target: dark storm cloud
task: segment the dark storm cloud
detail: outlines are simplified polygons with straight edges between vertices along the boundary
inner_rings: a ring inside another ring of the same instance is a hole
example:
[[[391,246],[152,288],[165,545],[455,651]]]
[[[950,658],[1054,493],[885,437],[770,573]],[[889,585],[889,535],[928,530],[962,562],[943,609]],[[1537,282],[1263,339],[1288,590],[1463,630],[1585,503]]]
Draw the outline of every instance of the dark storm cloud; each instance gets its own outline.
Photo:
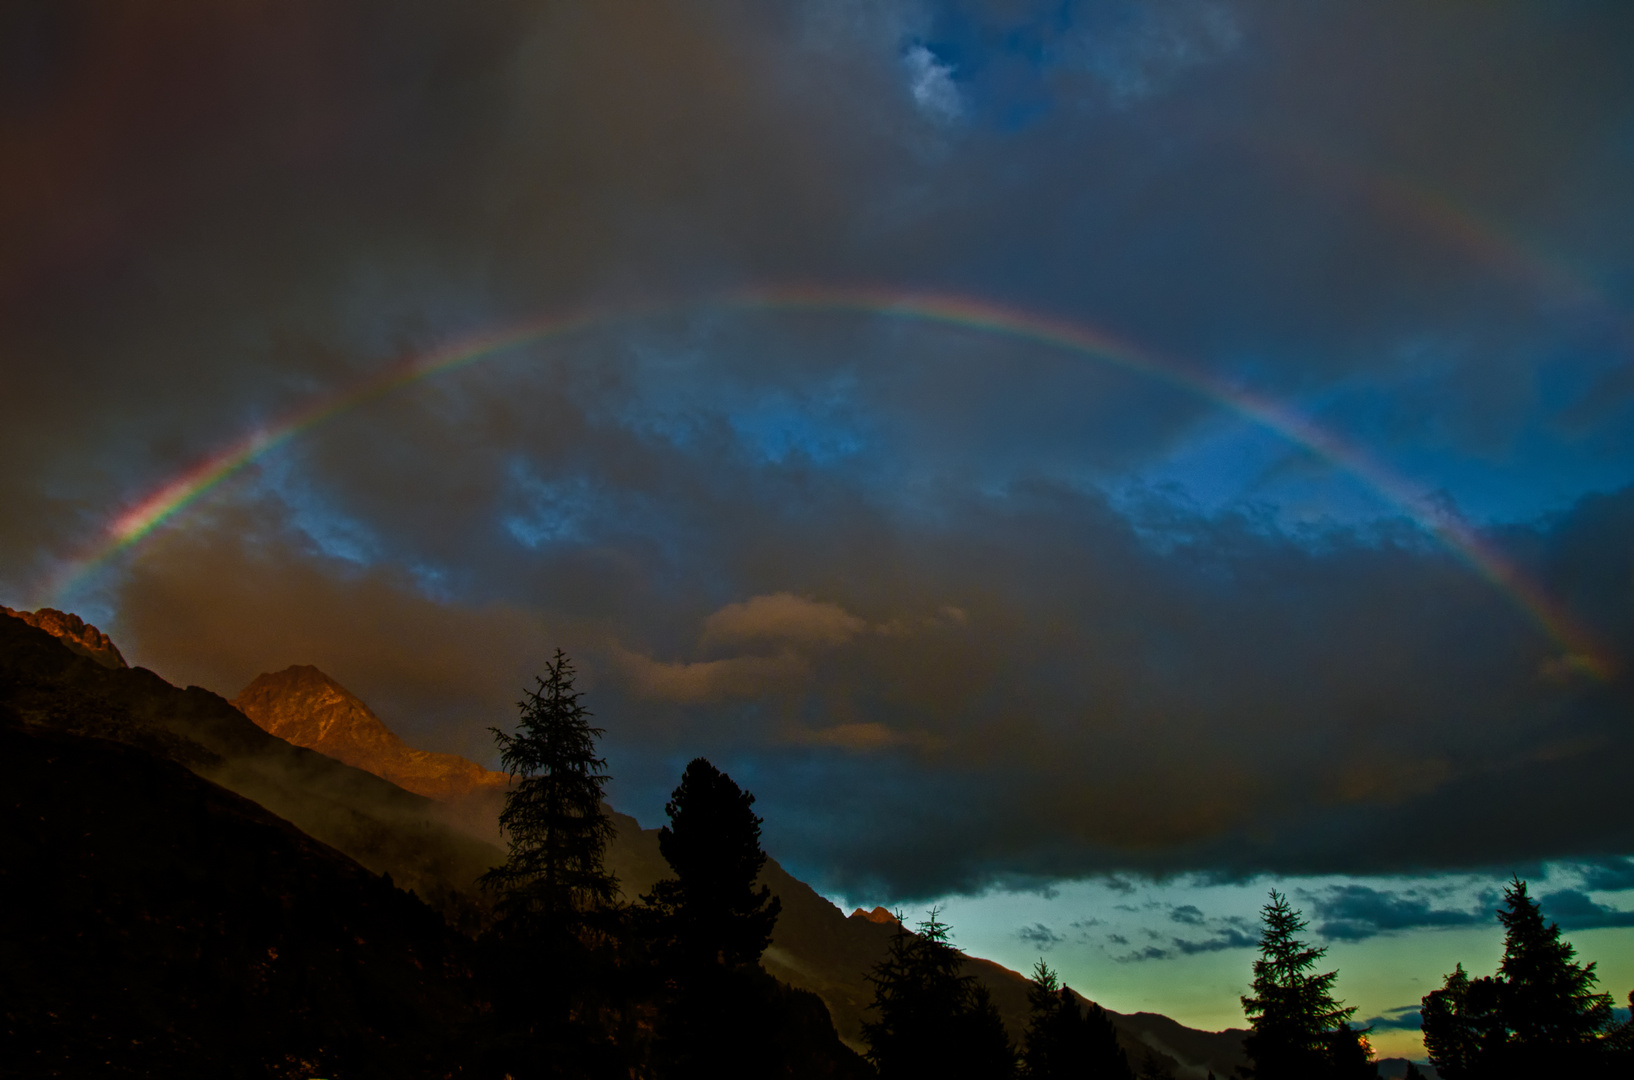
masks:
[[[1634,859],[1622,858],[1614,858],[1587,865],[1583,868],[1583,889],[1590,891],[1619,891],[1634,889]]]
[[[1625,911],[1597,903],[1580,890],[1560,890],[1540,897],[1539,903],[1545,918],[1560,925],[1565,931],[1634,926],[1634,911]]]
[[[1438,908],[1430,898],[1360,885],[1348,884],[1330,887],[1315,898],[1316,931],[1325,938],[1346,941],[1364,940],[1386,932],[1412,929],[1486,924],[1496,921],[1490,899],[1471,910]]]
[[[1618,140],[1634,109],[1622,6],[1416,6],[1104,5],[1049,18],[1032,5],[610,3],[12,6],[7,13],[0,155],[16,166],[0,190],[0,601],[16,607],[118,510],[250,431],[418,351],[529,317],[770,281],[964,291],[1102,326],[1304,410],[1383,460],[1452,462],[1416,473],[1458,495],[1466,458],[1502,467],[1541,438],[1515,483],[1557,513],[1493,531],[1495,542],[1625,663],[1634,656],[1629,564],[1634,499],[1616,462],[1628,442],[1616,276],[1634,248],[1625,202],[1634,162]],[[681,764],[703,752],[758,794],[772,852],[825,887],[903,900],[1094,872],[1376,872],[1627,854],[1634,841],[1614,798],[1633,761],[1626,682],[1599,683],[1510,598],[1370,495],[1365,522],[1277,501],[1290,473],[1323,490],[1361,486],[1271,437],[1260,498],[1207,511],[1144,475],[1240,418],[1161,380],[1029,342],[857,313],[733,312],[706,305],[526,347],[346,411],[275,450],[82,589],[135,661],[231,695],[259,671],[316,662],[410,735],[476,756],[551,647],[580,659],[624,807],[654,820]],[[1599,497],[1551,480],[1595,463]],[[1397,896],[1354,926],[1407,917]],[[1228,932],[1172,948],[1240,947]],[[1546,259],[1502,237],[1546,237]]]
[[[1421,1005],[1416,1003],[1388,1010],[1384,1015],[1373,1017],[1363,1022],[1360,1026],[1380,1030],[1394,1030],[1417,1031],[1422,1029]]]

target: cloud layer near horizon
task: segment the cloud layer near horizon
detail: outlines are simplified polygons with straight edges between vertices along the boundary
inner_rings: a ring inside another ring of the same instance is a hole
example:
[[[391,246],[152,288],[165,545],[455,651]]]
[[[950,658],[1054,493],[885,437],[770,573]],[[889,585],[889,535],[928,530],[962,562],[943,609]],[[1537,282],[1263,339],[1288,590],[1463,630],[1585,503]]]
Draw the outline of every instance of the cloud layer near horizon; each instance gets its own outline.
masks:
[[[750,284],[862,284],[983,297],[1106,330],[1280,402],[1484,523],[1492,540],[1625,664],[1634,660],[1631,300],[1634,79],[1628,11],[1614,5],[1286,9],[1224,3],[1101,4],[1056,17],[1026,4],[607,4],[171,4],[147,10],[24,4],[7,14],[0,154],[25,165],[1,192],[0,603],[23,604],[118,511],[223,447],[408,355],[545,314],[659,298],[699,303],[523,348],[354,408],[266,456],[63,600],[104,616],[133,660],[231,696],[260,671],[316,662],[417,741],[477,756],[553,646],[575,655],[608,740],[620,806],[651,817],[689,756],[704,752],[758,794],[773,854],[830,888],[897,899],[1106,871],[1383,872],[1630,852],[1634,834],[1614,799],[1634,760],[1628,682],[1590,679],[1535,620],[1363,483],[1203,397],[1133,370],[1016,338],[877,314],[723,310],[706,299]]]

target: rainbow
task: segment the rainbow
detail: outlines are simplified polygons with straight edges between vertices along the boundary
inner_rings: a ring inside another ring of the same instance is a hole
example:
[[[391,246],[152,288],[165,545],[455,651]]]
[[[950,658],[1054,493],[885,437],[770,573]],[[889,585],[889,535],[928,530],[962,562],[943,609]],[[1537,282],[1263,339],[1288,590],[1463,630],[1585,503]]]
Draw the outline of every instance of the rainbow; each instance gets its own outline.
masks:
[[[514,349],[629,320],[700,309],[858,314],[950,326],[1029,342],[1104,362],[1156,379],[1220,405],[1353,476],[1407,516],[1505,594],[1564,649],[1570,663],[1606,681],[1616,677],[1617,665],[1608,652],[1538,585],[1532,582],[1466,523],[1413,486],[1350,445],[1271,400],[1228,384],[1200,368],[1162,357],[1095,328],[969,297],[884,289],[796,286],[745,290],[699,303],[599,309],[531,322],[500,332],[476,336],[403,361],[307,405],[194,466],[116,516],[94,546],[70,562],[48,589],[49,598],[63,595],[256,459],[318,425],[408,385],[475,364]]]

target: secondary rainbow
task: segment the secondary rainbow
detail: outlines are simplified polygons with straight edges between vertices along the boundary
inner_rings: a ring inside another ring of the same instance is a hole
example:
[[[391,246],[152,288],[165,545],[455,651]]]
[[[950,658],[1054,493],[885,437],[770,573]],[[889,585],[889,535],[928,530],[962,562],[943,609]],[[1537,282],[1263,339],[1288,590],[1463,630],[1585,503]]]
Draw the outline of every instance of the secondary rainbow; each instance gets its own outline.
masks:
[[[941,324],[1032,342],[1133,370],[1207,399],[1309,451],[1359,480],[1437,539],[1508,596],[1564,649],[1571,662],[1602,679],[1612,679],[1618,670],[1611,656],[1542,588],[1528,579],[1473,529],[1396,474],[1337,437],[1273,401],[1228,384],[1204,370],[1145,350],[1099,329],[969,297],[888,289],[795,286],[746,290],[702,301],[599,309],[535,321],[499,332],[476,336],[389,367],[298,410],[203,461],[115,517],[95,546],[72,561],[47,591],[50,598],[62,595],[254,460],[317,425],[403,387],[495,357],[510,350],[621,322],[693,310],[798,311],[846,313]]]

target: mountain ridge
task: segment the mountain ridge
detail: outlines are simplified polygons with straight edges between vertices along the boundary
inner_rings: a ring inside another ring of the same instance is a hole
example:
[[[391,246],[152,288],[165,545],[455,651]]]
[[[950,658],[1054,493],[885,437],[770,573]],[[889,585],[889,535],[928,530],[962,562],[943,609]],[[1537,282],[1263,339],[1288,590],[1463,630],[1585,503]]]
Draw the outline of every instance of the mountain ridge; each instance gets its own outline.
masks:
[[[279,672],[259,674],[231,703],[261,728],[295,745],[306,747],[386,779],[409,791],[441,801],[460,801],[482,790],[505,790],[511,781],[507,774],[490,770],[457,755],[417,749],[404,742],[364,702],[313,665],[293,665]]]
[[[43,607],[32,612],[15,610],[0,604],[0,613],[20,620],[28,625],[46,632],[57,638],[71,650],[89,658],[107,668],[126,668],[130,666],[109,636],[74,614],[47,607]]]
[[[857,910],[849,916],[770,857],[760,878],[782,902],[782,914],[762,962],[768,972],[792,986],[814,992],[828,1005],[838,1035],[855,1050],[864,1050],[860,1032],[874,993],[865,976],[881,960],[899,924],[887,909]],[[399,760],[397,746],[412,751],[367,705],[314,666],[298,665],[255,678],[235,700],[255,722],[296,744],[328,752],[330,747],[349,755],[348,763],[368,769],[372,760],[389,765]],[[1160,1014],[1109,1012],[1134,1062],[1150,1051],[1178,1070],[1177,1076],[1201,1080],[1210,1070],[1223,1077],[1246,1061],[1241,1052],[1242,1030],[1200,1032]],[[618,878],[625,901],[634,902],[671,871],[658,849],[659,828],[643,829],[634,818],[609,808],[617,830],[607,852],[607,865]],[[1019,1039],[1028,1015],[1026,977],[987,959],[969,957],[964,970],[986,985],[1012,1036]],[[423,791],[441,790],[463,809],[465,824],[477,834],[495,835],[505,788],[492,784],[466,786],[452,776],[441,789],[437,778],[419,777]],[[461,757],[427,754],[417,761],[446,760],[464,777],[476,770],[509,783],[505,774],[488,772]],[[362,730],[350,735],[343,728],[353,722]]]
[[[389,872],[400,887],[414,890],[454,925],[471,934],[485,922],[485,903],[470,886],[479,873],[503,859],[496,820],[505,792],[495,787],[474,787],[457,805],[415,794],[386,779],[270,733],[220,696],[198,687],[178,689],[144,668],[112,668],[68,648],[68,643],[18,619],[0,618],[0,705],[22,723],[126,743],[167,759],[260,805],[377,874]],[[763,963],[769,973],[824,1000],[842,1040],[859,1049],[861,1024],[873,994],[865,976],[882,957],[895,925],[845,913],[770,859],[763,879],[783,901],[783,915]],[[1110,1013],[1135,1061],[1151,1047],[1184,1078],[1229,1074],[1241,1060],[1241,1031],[1199,1032],[1164,1017]],[[626,900],[633,900],[670,872],[657,848],[658,829],[643,829],[631,816],[612,811],[617,834],[607,864],[620,878]],[[987,960],[971,958],[965,968],[988,986],[1011,1034],[1019,1039],[1026,1017],[1026,978]]]

